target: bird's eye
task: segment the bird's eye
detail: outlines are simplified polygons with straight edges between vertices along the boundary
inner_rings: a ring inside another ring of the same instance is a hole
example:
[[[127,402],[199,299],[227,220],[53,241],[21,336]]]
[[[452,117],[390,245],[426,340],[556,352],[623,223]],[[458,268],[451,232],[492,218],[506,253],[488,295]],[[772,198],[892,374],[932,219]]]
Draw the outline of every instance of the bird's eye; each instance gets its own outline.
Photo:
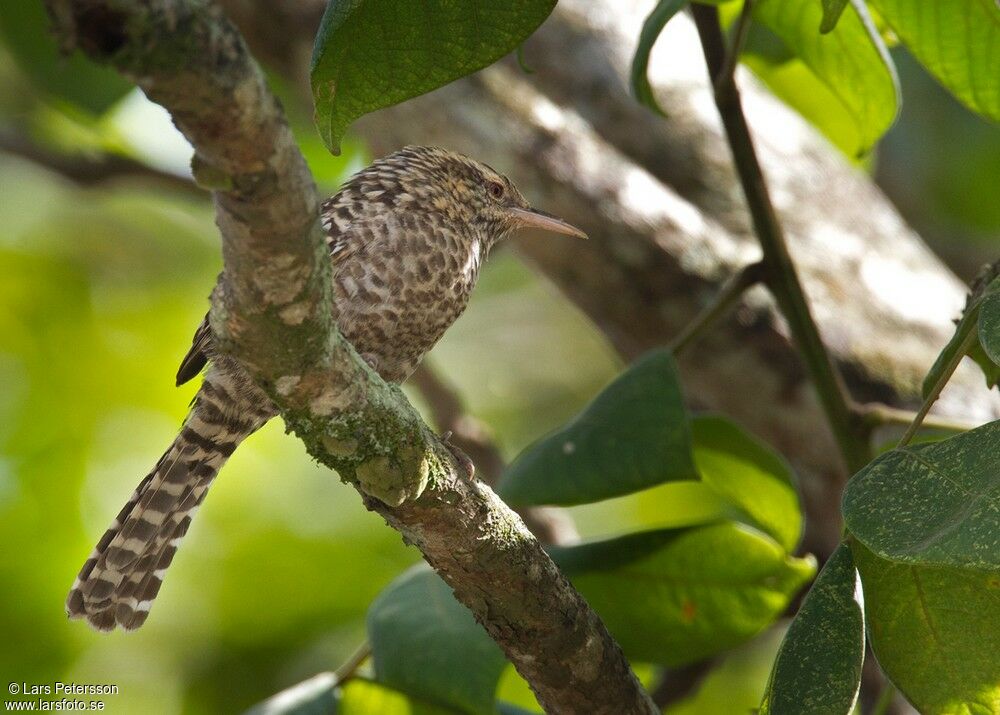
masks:
[[[504,193],[504,188],[502,184],[498,182],[492,181],[488,183],[488,190],[491,197],[495,199],[499,199],[503,197]]]

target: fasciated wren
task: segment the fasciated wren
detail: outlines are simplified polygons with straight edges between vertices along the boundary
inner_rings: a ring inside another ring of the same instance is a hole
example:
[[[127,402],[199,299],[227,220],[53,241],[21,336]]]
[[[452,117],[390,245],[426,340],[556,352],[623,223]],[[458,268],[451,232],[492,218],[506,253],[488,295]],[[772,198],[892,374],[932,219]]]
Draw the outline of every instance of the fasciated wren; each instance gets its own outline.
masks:
[[[585,234],[560,219],[533,208],[507,178],[482,163],[439,148],[408,147],[379,160],[352,177],[337,194],[323,203],[321,216],[333,271],[333,292],[339,330],[385,381],[403,382],[465,308],[483,262],[492,246],[520,228],[531,227],[583,238]],[[99,630],[134,629],[144,624],[165,572],[217,473],[238,445],[278,413],[276,407],[235,359],[216,351],[207,318],[196,331],[193,343],[178,372],[177,385],[187,382],[208,366],[201,386],[177,438],[139,485],[85,563],[66,599],[70,618],[84,618]]]

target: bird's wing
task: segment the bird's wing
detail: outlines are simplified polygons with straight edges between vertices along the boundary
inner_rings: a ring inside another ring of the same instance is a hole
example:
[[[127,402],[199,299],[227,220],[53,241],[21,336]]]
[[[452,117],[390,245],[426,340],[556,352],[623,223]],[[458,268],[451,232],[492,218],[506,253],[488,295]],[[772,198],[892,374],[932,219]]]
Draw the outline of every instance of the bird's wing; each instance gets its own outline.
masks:
[[[333,265],[342,264],[353,255],[365,249],[366,243],[350,228],[357,218],[355,208],[357,204],[345,191],[323,202],[321,217]],[[207,314],[194,334],[191,347],[181,362],[176,377],[176,384],[179,386],[189,381],[199,374],[209,360],[207,355],[212,337]]]
[[[189,381],[200,373],[207,363],[207,353],[212,336],[207,313],[194,335],[191,347],[181,362],[176,377],[176,385],[179,386]]]

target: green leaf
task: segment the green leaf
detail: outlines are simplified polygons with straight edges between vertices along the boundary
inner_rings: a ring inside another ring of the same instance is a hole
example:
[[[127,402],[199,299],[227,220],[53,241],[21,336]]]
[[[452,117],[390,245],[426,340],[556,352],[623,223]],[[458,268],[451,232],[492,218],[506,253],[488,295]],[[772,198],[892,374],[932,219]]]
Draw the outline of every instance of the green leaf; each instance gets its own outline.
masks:
[[[862,3],[852,4],[851,10],[843,14],[834,28],[825,35],[817,31],[823,21],[823,11],[816,0],[762,0],[753,6],[753,19],[775,33],[829,90],[839,106],[853,120],[855,135],[850,154],[861,155],[868,151],[893,123],[898,112],[899,90],[895,70],[883,41]],[[821,119],[822,106],[816,108],[817,117],[807,115],[808,120]],[[795,97],[778,95],[794,105]],[[773,86],[768,84],[779,93],[782,85]]]
[[[662,116],[666,116],[657,102],[648,78],[648,70],[649,56],[656,41],[669,20],[688,4],[688,0],[659,0],[656,6],[645,20],[640,33],[638,45],[631,66],[631,83],[636,99],[641,103]]]
[[[608,386],[577,416],[563,427],[528,447],[507,469],[499,486],[499,494],[511,505],[549,504],[572,505],[593,502],[638,491],[663,482],[696,478],[691,452],[690,423],[684,404],[674,361],[668,351],[660,350],[643,356]]]
[[[881,667],[897,687],[920,712],[930,715],[997,715],[1000,711],[1000,589],[1000,576],[944,566],[913,565],[883,560],[854,540],[852,550],[863,583],[865,614],[871,645]]]
[[[50,22],[42,2],[30,0],[0,3],[0,37],[20,67],[43,92],[70,102],[94,115],[101,114],[134,87],[111,69],[95,64],[75,50],[70,56],[62,56],[50,30]]]
[[[463,711],[450,708],[441,707],[371,681],[354,678],[337,689],[337,700],[333,715],[458,715]],[[297,711],[295,715],[306,715]]]
[[[981,355],[973,353],[972,356],[983,370],[989,387],[996,385],[1000,372],[1000,327],[1000,292],[987,295],[983,300],[977,322]]]
[[[852,534],[880,557],[902,562],[949,565],[997,571],[1000,565],[1000,420],[945,440],[895,449],[880,456],[851,479],[845,491],[843,509],[846,525]]]
[[[449,708],[443,708],[412,697],[401,692],[363,678],[354,678],[338,686],[332,673],[324,673],[285,690],[246,711],[245,715],[458,715],[462,712]]]
[[[366,113],[416,97],[487,66],[517,48],[545,20],[556,4],[555,0],[511,0],[507,2],[490,2],[483,0],[331,0],[324,14],[313,51],[311,81],[316,110],[316,124],[326,145],[336,154],[344,131],[351,122]]]
[[[373,602],[367,614],[367,626],[376,677],[379,682],[426,700],[473,713],[492,713],[497,683],[506,662],[505,656],[467,609],[456,601],[450,588],[428,568],[420,566],[412,569],[388,586]]]
[[[603,541],[551,550],[554,559],[603,620],[630,659],[673,666],[688,663],[722,651],[750,639],[780,616],[798,590],[810,580],[816,570],[814,560],[791,558],[779,545],[764,535],[732,522],[706,526],[641,533]]]
[[[988,387],[992,388],[1000,375],[1000,369],[994,358],[999,355],[998,348],[1000,341],[1000,279],[997,266],[986,266],[972,282],[967,300],[954,334],[938,357],[925,378],[922,388],[923,398],[927,399],[938,382],[945,377],[946,371],[966,344],[971,332],[977,330],[977,340],[966,353],[983,369]],[[983,316],[984,309],[987,314]]]
[[[872,0],[872,4],[911,52],[938,80],[969,108],[994,120],[1000,120],[1000,6],[993,0]]]
[[[789,553],[795,550],[802,532],[802,514],[791,470],[783,458],[759,441],[749,435],[733,422],[719,416],[698,416],[693,422],[694,461],[704,483],[739,509],[747,522],[771,536]]]
[[[819,30],[823,34],[831,32],[836,26],[845,8],[848,4],[849,0],[822,0],[822,5],[823,15]]]
[[[841,544],[824,566],[788,630],[777,655],[760,710],[760,715],[798,715],[805,712],[815,715],[850,715],[856,702],[860,684],[865,647],[864,621],[861,605],[856,597],[857,577],[850,549],[846,544]]]

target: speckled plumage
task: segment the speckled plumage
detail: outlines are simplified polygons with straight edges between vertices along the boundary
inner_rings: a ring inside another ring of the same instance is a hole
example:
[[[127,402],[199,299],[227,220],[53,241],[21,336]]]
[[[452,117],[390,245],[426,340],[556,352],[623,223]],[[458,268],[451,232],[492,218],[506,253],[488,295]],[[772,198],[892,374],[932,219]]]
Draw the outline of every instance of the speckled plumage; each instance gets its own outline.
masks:
[[[527,202],[508,179],[484,164],[438,148],[408,147],[373,163],[350,179],[338,193],[323,204],[322,216],[333,269],[334,299],[339,330],[386,381],[403,382],[465,308],[489,249],[523,223],[516,212],[530,210]],[[193,378],[208,363],[203,384],[178,437],[139,486],[84,565],[68,597],[67,610],[71,618],[83,617],[100,630],[139,628],[145,620],[181,538],[221,466],[241,441],[278,413],[274,405],[233,358],[216,353],[206,321],[199,328],[178,373],[178,384]]]

